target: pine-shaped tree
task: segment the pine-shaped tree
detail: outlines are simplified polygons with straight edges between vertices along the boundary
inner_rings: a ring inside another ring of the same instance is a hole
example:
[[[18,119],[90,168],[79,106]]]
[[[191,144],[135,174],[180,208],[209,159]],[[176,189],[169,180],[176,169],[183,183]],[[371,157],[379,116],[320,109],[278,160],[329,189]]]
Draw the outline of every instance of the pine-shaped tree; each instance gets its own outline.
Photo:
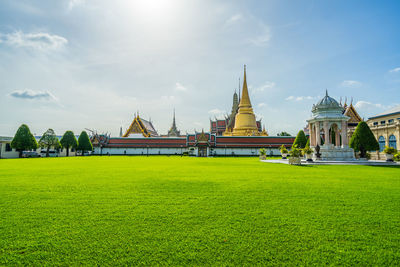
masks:
[[[69,152],[70,148],[72,148],[76,149],[78,145],[78,142],[72,131],[66,131],[60,141],[62,147],[66,149],[66,154],[67,158],[69,156]]]
[[[19,157],[23,156],[22,155],[22,151],[26,150],[37,149],[38,145],[36,140],[30,131],[28,126],[26,124],[22,124],[18,129],[11,143],[11,147],[15,149],[19,152]]]
[[[295,145],[297,145],[297,148],[305,148],[307,141],[307,139],[303,130],[300,130],[297,135],[295,139],[292,148]]]
[[[82,151],[82,155],[84,155],[84,152],[87,151],[92,151],[93,149],[93,147],[88,135],[86,131],[82,131],[78,139],[78,145],[77,149]]]
[[[349,146],[355,150],[356,152],[360,152],[360,157],[365,159],[366,155],[367,150],[368,151],[372,151],[379,150],[379,144],[376,139],[366,122],[362,121],[357,126],[351,138]]]

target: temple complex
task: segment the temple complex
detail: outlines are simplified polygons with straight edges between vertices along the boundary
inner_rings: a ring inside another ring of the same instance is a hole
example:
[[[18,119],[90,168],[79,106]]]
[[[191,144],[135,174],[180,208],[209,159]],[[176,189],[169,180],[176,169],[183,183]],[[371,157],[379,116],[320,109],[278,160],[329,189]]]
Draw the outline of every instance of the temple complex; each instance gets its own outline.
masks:
[[[223,120],[211,121],[211,127],[210,132],[204,132],[204,130],[190,134],[181,135],[176,125],[175,110],[174,112],[172,124],[166,135],[161,135],[158,133],[150,120],[148,121],[135,114],[134,119],[123,135],[120,129],[120,137],[100,136],[93,137],[94,154],[102,155],[106,154],[111,155],[182,155],[186,153],[190,155],[203,157],[208,156],[258,156],[260,148],[264,148],[269,156],[275,155],[276,156],[280,155],[279,148],[283,145],[287,147],[291,146],[295,137],[287,136],[268,136],[266,130],[261,128],[261,121],[257,121],[252,108],[247,85],[246,74],[246,69],[244,66],[244,77],[240,100],[236,91],[233,96],[232,113]]]
[[[349,117],[343,114],[345,109],[333,98],[329,96],[327,90],[325,96],[317,104],[312,106],[312,119],[307,120],[310,137],[310,146],[315,148],[320,146],[321,157],[317,159],[326,160],[342,161],[343,160],[355,160],[354,151],[349,146],[349,141],[347,133]]]

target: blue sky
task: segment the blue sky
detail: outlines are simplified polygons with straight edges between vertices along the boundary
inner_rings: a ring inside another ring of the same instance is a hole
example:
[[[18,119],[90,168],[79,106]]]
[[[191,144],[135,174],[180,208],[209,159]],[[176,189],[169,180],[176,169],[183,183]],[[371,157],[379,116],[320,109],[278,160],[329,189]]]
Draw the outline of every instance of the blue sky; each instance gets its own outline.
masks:
[[[35,134],[39,134],[52,127],[58,135],[70,129],[78,133],[85,128],[118,135],[121,125],[126,130],[137,110],[145,118],[151,118],[159,133],[166,133],[171,124],[173,109],[176,108],[177,124],[182,132],[209,129],[209,118],[220,117],[231,110],[232,95],[243,75],[243,64],[247,65],[248,82],[253,108],[272,136],[283,130],[294,134],[305,125],[312,106],[328,89],[330,96],[352,99],[361,116],[365,118],[400,104],[400,1],[234,1],[148,0],[144,1],[68,0],[14,1],[2,0],[0,7],[0,135],[13,135],[21,123],[27,123]]]

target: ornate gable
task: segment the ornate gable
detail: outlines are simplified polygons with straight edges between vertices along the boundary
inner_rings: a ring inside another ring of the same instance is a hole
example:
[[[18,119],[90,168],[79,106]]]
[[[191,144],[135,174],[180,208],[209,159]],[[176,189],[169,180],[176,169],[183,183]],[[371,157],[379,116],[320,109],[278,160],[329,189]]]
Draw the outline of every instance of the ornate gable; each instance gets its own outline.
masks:
[[[357,124],[362,121],[362,119],[357,112],[352,104],[348,105],[350,106],[347,106],[344,112],[344,115],[350,117],[350,121],[349,119],[348,123],[357,123]]]
[[[134,119],[133,121],[122,137],[129,137],[130,134],[141,134],[145,137],[157,136],[157,133],[152,126],[151,122],[150,122],[143,120],[137,115]]]

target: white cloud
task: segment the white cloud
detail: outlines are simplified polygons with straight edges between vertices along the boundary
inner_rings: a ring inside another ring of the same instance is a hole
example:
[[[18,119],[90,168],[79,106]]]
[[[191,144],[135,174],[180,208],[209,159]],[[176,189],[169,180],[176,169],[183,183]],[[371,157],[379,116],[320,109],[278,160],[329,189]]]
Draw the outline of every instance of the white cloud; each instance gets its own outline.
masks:
[[[387,107],[381,104],[377,103],[373,103],[365,101],[359,101],[354,105],[356,109],[361,109],[365,110],[378,108],[382,109],[386,109]]]
[[[257,46],[263,46],[267,45],[271,38],[271,35],[270,30],[268,26],[262,24],[261,27],[261,31],[259,35],[253,38],[249,38],[248,41],[251,44]]]
[[[10,93],[9,95],[12,97],[21,99],[36,100],[56,101],[58,101],[58,98],[54,96],[51,92],[47,91],[35,91],[30,89],[26,89],[24,90],[16,90]]]
[[[288,97],[284,100],[291,101],[296,101],[311,100],[315,100],[316,98],[317,97],[307,96],[290,96]]]
[[[236,14],[232,16],[228,19],[226,20],[224,24],[224,28],[225,28],[229,27],[236,23],[242,20],[243,20],[243,15],[239,13],[240,14]]]
[[[260,103],[256,106],[259,108],[266,106],[266,104],[264,103]]]
[[[358,81],[352,80],[346,80],[342,82],[341,85],[341,86],[346,87],[354,88],[359,87],[363,84],[362,83]]]
[[[392,69],[388,72],[393,73],[400,72],[400,67],[398,67],[396,68]]]
[[[20,31],[15,31],[17,32],[6,34],[0,34],[0,41],[10,46],[17,47],[26,47],[41,50],[53,50],[61,48],[65,46],[69,42],[66,38],[56,35],[50,35],[52,34],[42,32],[38,33],[24,33]]]
[[[266,82],[261,86],[254,89],[252,90],[255,92],[262,92],[266,90],[266,89],[270,89],[275,87],[275,83],[273,82],[268,81]]]
[[[223,118],[226,113],[226,111],[215,108],[216,109],[209,110],[208,113],[218,118]]]
[[[187,91],[187,88],[182,85],[181,83],[177,82],[175,88],[176,91]]]
[[[85,0],[69,0],[68,3],[68,8],[67,6],[68,11],[70,11],[75,7],[81,5],[85,3]]]

